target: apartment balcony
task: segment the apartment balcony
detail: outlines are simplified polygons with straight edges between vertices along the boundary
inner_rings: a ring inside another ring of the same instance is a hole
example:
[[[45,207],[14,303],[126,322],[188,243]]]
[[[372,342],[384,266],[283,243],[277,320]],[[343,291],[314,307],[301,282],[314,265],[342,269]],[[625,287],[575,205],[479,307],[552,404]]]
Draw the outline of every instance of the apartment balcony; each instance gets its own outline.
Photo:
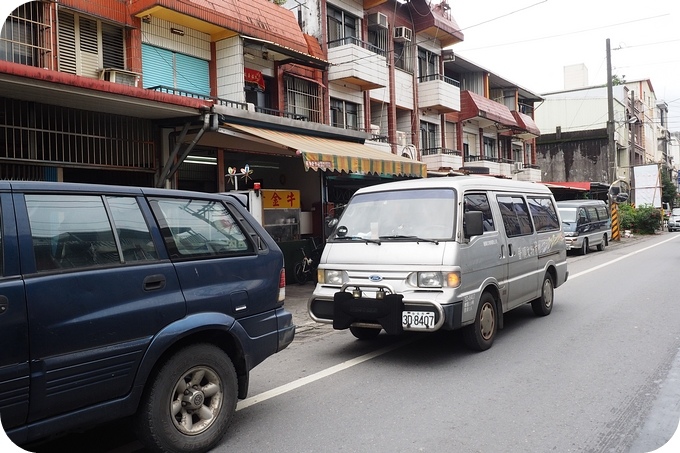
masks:
[[[461,151],[438,147],[434,148],[423,149],[421,152],[421,161],[426,164],[428,171],[453,170],[457,170],[463,166],[462,155]]]
[[[517,172],[514,179],[521,181],[538,182],[542,182],[542,175],[541,171],[539,167],[535,165],[525,165],[522,170]]]
[[[495,158],[491,157],[466,156],[463,169],[467,169],[470,173],[483,174],[510,179],[525,181],[541,182],[541,171],[537,166],[527,165],[519,161],[515,161],[508,159]]]
[[[461,107],[459,82],[449,77],[438,75],[423,76],[418,78],[418,105],[419,109],[430,110],[434,110],[441,114],[450,112],[459,111]]]
[[[387,61],[383,50],[362,41],[357,38],[351,37],[329,42],[328,59],[332,64],[328,70],[329,81],[340,81],[357,85],[363,91],[389,86]]]

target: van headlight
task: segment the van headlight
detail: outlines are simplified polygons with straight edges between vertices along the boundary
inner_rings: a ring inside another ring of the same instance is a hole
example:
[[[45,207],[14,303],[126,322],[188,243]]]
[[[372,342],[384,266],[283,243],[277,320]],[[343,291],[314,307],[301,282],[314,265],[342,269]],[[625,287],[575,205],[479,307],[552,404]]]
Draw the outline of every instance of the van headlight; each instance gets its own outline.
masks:
[[[318,269],[317,275],[318,279],[318,283],[324,284],[337,285],[343,285],[343,272],[338,270],[326,269]]]
[[[437,288],[446,287],[455,288],[460,286],[460,272],[456,271],[452,272],[425,271],[423,272],[415,272],[409,275],[407,279],[407,283],[412,286],[423,288]]]

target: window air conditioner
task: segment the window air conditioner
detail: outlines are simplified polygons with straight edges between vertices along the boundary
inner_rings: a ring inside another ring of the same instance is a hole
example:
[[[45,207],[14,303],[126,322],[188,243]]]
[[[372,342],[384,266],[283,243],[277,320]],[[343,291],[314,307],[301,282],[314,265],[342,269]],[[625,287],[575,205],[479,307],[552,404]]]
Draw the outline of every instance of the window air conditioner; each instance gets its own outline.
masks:
[[[371,124],[370,128],[371,134],[376,135],[380,135],[380,127],[379,125]]]
[[[397,144],[400,146],[405,146],[408,144],[407,141],[407,135],[406,133],[401,131],[397,131]]]
[[[387,16],[382,13],[378,12],[376,13],[372,13],[367,16],[368,26],[369,30],[384,29],[388,28]]]
[[[101,71],[100,75],[100,79],[111,82],[135,87],[138,86],[139,74],[129,71],[118,69],[105,68]]]
[[[401,42],[410,42],[412,39],[412,30],[404,26],[394,27],[394,41]]]
[[[524,170],[524,163],[522,162],[514,162],[514,170],[516,173],[521,172]]]

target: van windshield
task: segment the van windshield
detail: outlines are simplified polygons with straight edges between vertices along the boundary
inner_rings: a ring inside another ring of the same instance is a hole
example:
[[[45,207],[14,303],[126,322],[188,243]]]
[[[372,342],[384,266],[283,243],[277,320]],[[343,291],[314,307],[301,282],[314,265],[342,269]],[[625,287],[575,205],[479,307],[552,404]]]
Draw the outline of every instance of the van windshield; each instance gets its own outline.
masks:
[[[563,231],[568,232],[576,231],[577,223],[577,208],[561,208],[560,206],[559,211],[562,222]]]
[[[340,218],[336,229],[329,239],[333,241],[338,241],[351,239],[362,240],[408,240],[429,239],[444,240],[453,238],[455,223],[455,192],[448,188],[436,189],[400,190],[360,194],[353,197]]]

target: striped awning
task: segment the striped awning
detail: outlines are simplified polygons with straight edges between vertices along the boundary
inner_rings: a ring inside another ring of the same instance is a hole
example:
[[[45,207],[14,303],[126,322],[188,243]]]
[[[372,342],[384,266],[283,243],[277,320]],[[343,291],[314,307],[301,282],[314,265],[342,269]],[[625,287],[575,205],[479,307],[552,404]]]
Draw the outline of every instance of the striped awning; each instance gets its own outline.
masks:
[[[221,126],[263,139],[278,145],[283,145],[297,152],[301,155],[306,170],[335,171],[349,173],[370,173],[380,175],[390,175],[420,177],[427,177],[426,165],[422,162],[383,151],[364,144],[353,142],[305,135],[228,123],[221,124]]]

